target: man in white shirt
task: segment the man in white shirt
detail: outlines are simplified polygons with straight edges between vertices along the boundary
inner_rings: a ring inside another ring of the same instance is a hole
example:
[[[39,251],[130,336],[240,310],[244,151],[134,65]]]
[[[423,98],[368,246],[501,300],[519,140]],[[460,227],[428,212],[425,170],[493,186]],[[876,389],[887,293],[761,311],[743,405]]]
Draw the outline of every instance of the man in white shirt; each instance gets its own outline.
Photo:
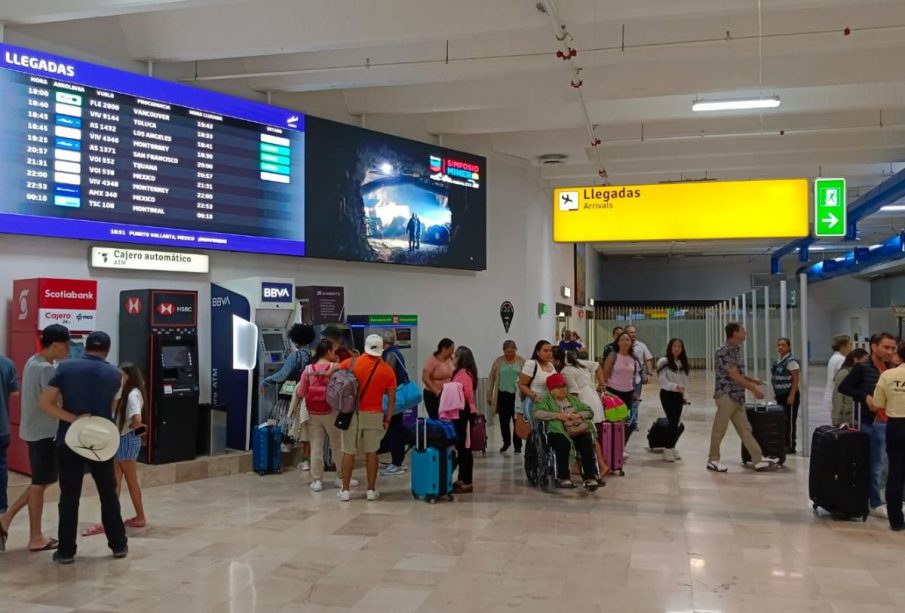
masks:
[[[632,433],[637,429],[642,386],[649,382],[650,373],[654,372],[654,367],[653,356],[647,345],[643,342],[637,339],[637,331],[634,325],[630,325],[625,328],[624,332],[629,335],[633,344],[632,348],[633,354],[638,366],[635,381],[634,401],[631,407],[626,429],[626,443]]]

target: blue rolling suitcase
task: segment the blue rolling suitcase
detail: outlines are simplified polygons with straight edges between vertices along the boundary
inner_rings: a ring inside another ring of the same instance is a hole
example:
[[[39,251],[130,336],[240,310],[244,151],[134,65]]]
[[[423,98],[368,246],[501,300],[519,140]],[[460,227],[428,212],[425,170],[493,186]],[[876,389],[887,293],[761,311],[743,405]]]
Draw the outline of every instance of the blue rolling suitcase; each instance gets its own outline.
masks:
[[[253,452],[253,470],[262,476],[281,472],[281,451],[282,429],[278,426],[269,425],[265,423],[258,426],[254,429],[252,444]]]
[[[415,428],[416,440],[411,459],[411,486],[413,498],[420,498],[430,503],[435,503],[441,496],[452,500],[453,481],[452,476],[453,470],[454,450],[449,447],[442,449],[427,446],[427,421],[419,418]]]

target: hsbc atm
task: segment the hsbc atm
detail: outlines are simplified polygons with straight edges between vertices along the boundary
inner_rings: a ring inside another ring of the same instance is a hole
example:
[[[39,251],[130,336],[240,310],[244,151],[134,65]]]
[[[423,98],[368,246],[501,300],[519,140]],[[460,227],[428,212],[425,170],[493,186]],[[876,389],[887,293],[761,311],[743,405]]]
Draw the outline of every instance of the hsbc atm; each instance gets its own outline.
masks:
[[[41,350],[40,339],[42,330],[50,324],[61,324],[70,330],[70,357],[77,357],[81,354],[85,338],[96,326],[97,294],[97,280],[36,278],[14,280],[12,307],[9,317],[10,326],[8,355],[15,364],[21,389],[21,378],[24,367],[30,357]],[[31,475],[27,444],[19,438],[21,411],[20,398],[16,396],[9,399],[11,437],[8,452],[8,464],[11,469],[22,474]]]
[[[259,381],[281,369],[287,357],[294,349],[286,335],[288,327],[295,317],[294,292],[295,280],[287,278],[253,277],[211,284],[211,403],[226,406],[226,448],[244,451],[250,449],[252,428],[270,417],[277,399],[275,389],[263,394],[259,392]]]
[[[121,362],[132,362],[143,371],[148,388],[148,405],[145,409],[148,430],[147,443],[138,459],[153,465],[195,459],[200,388],[199,381],[197,325],[197,291],[144,289],[121,291],[120,296],[119,341],[119,354]]]

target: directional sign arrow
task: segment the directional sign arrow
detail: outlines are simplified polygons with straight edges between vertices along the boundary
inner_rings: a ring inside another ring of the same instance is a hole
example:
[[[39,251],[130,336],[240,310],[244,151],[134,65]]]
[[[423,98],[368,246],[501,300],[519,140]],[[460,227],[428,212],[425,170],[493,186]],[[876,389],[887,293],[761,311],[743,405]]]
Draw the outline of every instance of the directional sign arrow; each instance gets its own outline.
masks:
[[[828,224],[828,228],[832,229],[838,223],[839,219],[831,212],[829,212],[828,217],[823,219],[822,222]]]

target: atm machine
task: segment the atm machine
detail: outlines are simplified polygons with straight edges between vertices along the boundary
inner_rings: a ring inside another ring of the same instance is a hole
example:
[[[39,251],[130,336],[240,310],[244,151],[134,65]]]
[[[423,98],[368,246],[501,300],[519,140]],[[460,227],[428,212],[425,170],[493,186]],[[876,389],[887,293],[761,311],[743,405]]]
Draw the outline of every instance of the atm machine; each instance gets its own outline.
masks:
[[[147,442],[143,447],[138,460],[152,464],[161,464],[195,459],[200,390],[199,379],[197,323],[197,291],[142,289],[120,291],[119,338],[119,357],[121,362],[130,362],[142,369],[148,389],[148,404],[145,408],[147,431]]]
[[[8,356],[15,364],[21,389],[21,378],[24,367],[30,357],[41,350],[40,339],[42,330],[50,324],[66,325],[70,332],[70,358],[79,357],[83,350],[85,338],[96,327],[97,293],[97,280],[35,278],[13,280],[12,308],[8,319],[10,326]],[[23,474],[31,475],[27,444],[19,438],[21,412],[20,397],[14,396],[9,399],[10,443],[8,451],[8,464],[10,469]]]
[[[362,352],[364,347],[364,342],[368,335],[375,334],[381,335],[386,328],[393,328],[396,332],[397,343],[405,361],[410,380],[419,382],[421,378],[417,352],[417,333],[418,315],[389,315],[379,314],[377,315],[349,315],[347,321],[352,333],[355,348]]]
[[[263,394],[259,392],[259,381],[280,370],[289,354],[295,350],[286,336],[287,329],[295,318],[294,299],[294,280],[285,278],[253,277],[211,284],[211,403],[226,406],[226,448],[244,451],[250,449],[252,428],[270,418],[277,401],[276,388]]]

